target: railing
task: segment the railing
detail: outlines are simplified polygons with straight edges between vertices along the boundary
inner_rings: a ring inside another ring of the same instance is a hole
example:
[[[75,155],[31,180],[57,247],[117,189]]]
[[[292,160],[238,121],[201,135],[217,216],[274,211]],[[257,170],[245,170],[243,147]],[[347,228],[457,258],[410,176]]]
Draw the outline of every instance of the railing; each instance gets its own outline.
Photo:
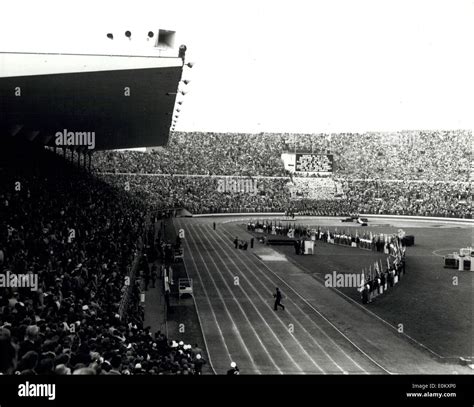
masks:
[[[142,256],[142,248],[136,254],[129,273],[128,276],[126,276],[124,284],[125,290],[120,303],[119,308],[119,316],[121,320],[126,314],[135,283],[137,273],[138,269]]]
[[[120,319],[123,319],[127,312],[137,277],[137,273],[143,254],[144,245],[144,241],[147,242],[148,238],[148,232],[150,227],[152,226],[150,217],[148,214],[145,219],[145,225],[143,234],[143,238],[139,236],[137,244],[138,249],[135,254],[135,258],[134,259],[130,270],[128,274],[125,278],[124,285],[124,292],[121,299],[119,307],[119,315]]]

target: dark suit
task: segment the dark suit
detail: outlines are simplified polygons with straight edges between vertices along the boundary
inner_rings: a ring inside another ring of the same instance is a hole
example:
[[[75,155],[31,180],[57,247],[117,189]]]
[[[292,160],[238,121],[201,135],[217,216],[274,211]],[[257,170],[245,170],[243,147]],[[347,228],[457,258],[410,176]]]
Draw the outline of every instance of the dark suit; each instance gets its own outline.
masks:
[[[282,295],[280,291],[278,290],[274,295],[275,299],[274,310],[277,310],[278,305],[279,306],[283,309],[285,309],[285,308],[281,303]]]

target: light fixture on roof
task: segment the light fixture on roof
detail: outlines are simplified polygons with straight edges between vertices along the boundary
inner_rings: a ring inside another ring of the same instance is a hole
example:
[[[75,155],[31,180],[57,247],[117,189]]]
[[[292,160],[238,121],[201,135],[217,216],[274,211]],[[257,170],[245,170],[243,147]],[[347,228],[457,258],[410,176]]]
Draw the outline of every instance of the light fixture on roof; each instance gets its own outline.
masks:
[[[182,105],[183,101],[178,101],[177,103],[180,105]]]
[[[148,38],[153,38],[154,36],[154,35],[153,31],[149,31],[147,35],[148,35]]]
[[[129,40],[131,39],[131,32],[127,30],[125,33],[125,36],[130,39]]]
[[[187,48],[184,44],[179,47],[179,52],[178,57],[182,59],[183,63],[184,62]]]
[[[191,82],[189,81],[191,80],[185,79],[181,81],[186,85],[187,85]]]
[[[195,65],[194,64],[193,62],[189,62],[184,65],[190,68],[191,68]]]
[[[113,39],[113,34],[112,33],[108,33],[107,36],[107,38],[111,39],[112,41]]]
[[[185,96],[187,92],[183,91],[184,90],[179,90],[179,92],[167,92],[166,95],[169,96],[173,95],[177,95],[178,93],[184,96],[184,94]]]

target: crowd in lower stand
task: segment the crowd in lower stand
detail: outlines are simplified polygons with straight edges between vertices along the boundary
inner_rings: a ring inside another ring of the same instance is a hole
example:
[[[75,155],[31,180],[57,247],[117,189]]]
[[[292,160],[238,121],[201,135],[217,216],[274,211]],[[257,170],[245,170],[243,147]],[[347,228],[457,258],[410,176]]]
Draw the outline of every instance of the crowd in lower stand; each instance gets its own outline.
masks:
[[[125,282],[140,251],[145,233],[148,207],[133,194],[116,189],[48,152],[22,150],[15,158],[2,151],[0,171],[0,297],[0,374],[36,374],[47,375],[88,374],[200,374],[205,363],[200,347],[171,341],[161,332],[153,332],[143,325],[143,308],[140,303],[140,279],[133,279],[130,286]],[[37,285],[21,285],[24,276],[37,276]],[[127,305],[123,308],[123,300],[127,292]]]
[[[102,175],[101,177],[107,182],[121,189],[128,188],[143,199],[155,203],[163,208],[176,207],[182,207],[193,213],[209,213],[256,212],[268,212],[280,210],[287,201],[287,196],[284,186],[288,181],[284,179],[259,179],[259,189],[249,193],[236,193],[232,191],[222,192],[219,186],[220,178],[208,177],[182,177],[176,176],[170,177],[135,175]]]
[[[287,185],[290,180],[282,178],[258,178],[258,188],[253,192],[220,191],[219,184],[224,178],[214,177],[158,176],[134,175],[120,175],[102,174],[101,178],[118,188],[131,190],[138,197],[166,208],[171,206],[184,208],[193,213],[238,213],[285,212],[289,210],[299,215],[328,216],[348,216],[352,213],[429,216],[472,218],[471,197],[471,185],[455,183],[344,181],[346,195],[332,200],[310,199],[291,200]]]

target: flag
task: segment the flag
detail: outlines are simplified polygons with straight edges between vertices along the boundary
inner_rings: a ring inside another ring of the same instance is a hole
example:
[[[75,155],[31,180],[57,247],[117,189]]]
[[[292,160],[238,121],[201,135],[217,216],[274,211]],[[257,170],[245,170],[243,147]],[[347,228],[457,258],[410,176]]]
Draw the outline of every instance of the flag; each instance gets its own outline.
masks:
[[[382,273],[383,270],[379,268],[378,260],[377,262],[376,260],[377,270],[377,277],[379,285],[381,283],[381,279]],[[380,288],[382,287],[379,287],[379,294],[380,292]]]
[[[399,243],[398,239],[395,239],[396,243],[397,253],[401,260],[402,256],[402,249]]]
[[[366,282],[365,273],[364,275],[364,271],[362,268],[361,272],[361,276],[360,280],[361,284],[358,289],[359,292],[361,292],[365,289],[364,288]]]

